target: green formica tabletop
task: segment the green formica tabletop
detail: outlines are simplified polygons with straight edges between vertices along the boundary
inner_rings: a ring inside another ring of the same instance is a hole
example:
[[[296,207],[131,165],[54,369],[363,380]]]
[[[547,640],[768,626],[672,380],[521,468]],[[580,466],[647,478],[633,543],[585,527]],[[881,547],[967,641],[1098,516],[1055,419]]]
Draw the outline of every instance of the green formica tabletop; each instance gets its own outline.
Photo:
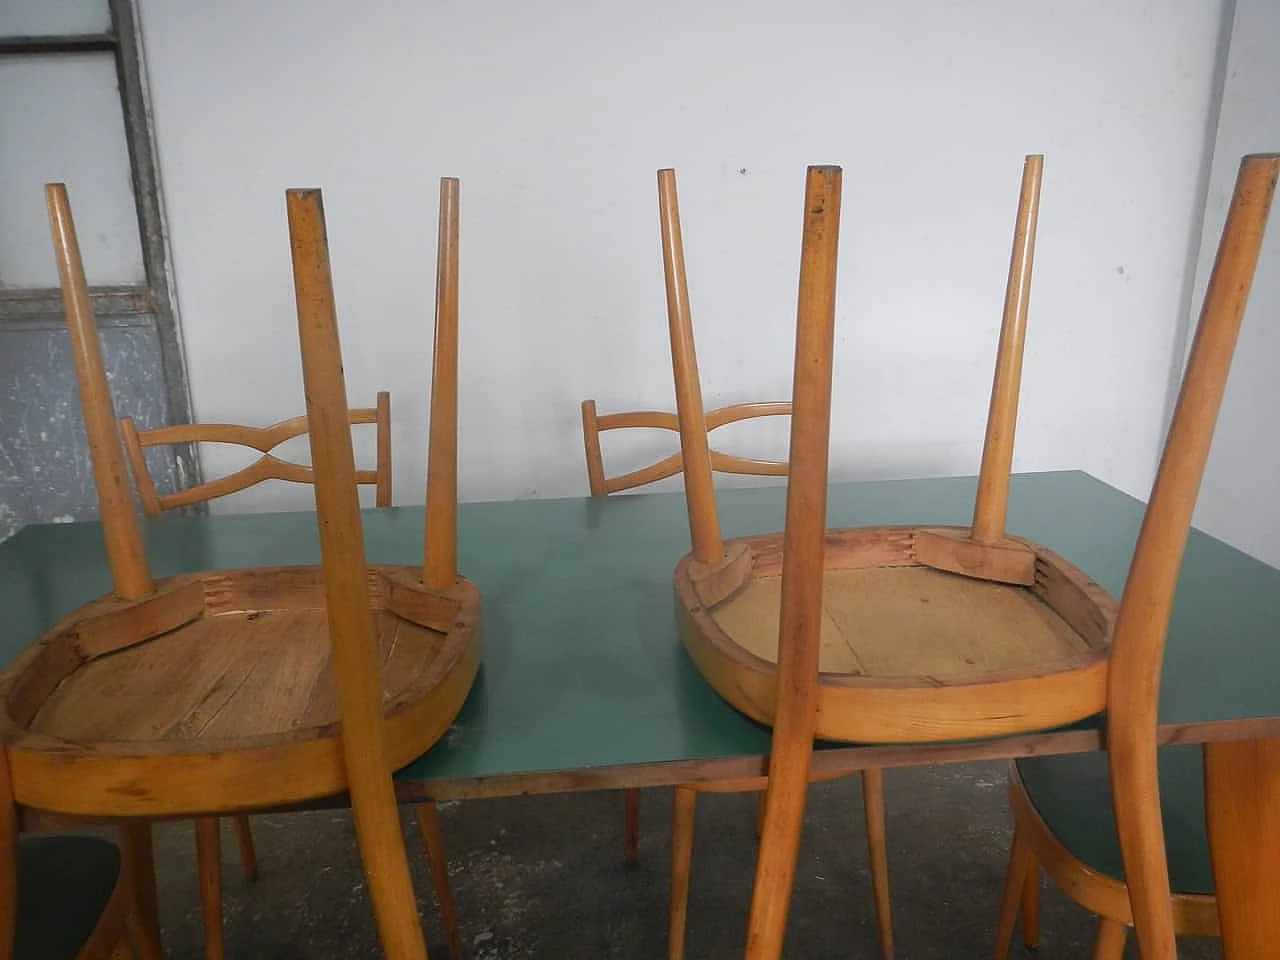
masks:
[[[641,785],[759,774],[770,732],[732,710],[704,683],[679,643],[673,614],[672,569],[690,545],[682,494],[643,494],[599,499],[532,500],[465,504],[459,510],[459,569],[482,591],[484,624],[483,664],[472,693],[449,732],[432,750],[396,775],[402,796],[470,796]],[[1163,741],[1280,736],[1280,572],[1202,533],[1192,531],[1168,640],[1161,703]],[[0,546],[0,663],[7,663],[59,617],[111,587],[100,528],[94,523],[28,526]],[[1142,503],[1079,471],[1015,476],[1007,527],[1062,554],[1119,596],[1142,517]],[[165,517],[144,528],[150,563],[156,576],[211,569],[318,562],[318,538],[313,513]],[[968,523],[975,492],[973,477],[839,484],[829,491],[828,527],[905,523]],[[1005,741],[930,747],[825,749],[816,762],[861,766],[1099,747],[1099,724],[1096,720],[1073,728]],[[421,561],[423,510],[391,507],[362,514],[369,562],[416,563]],[[784,487],[721,490],[718,500],[725,537],[780,530],[783,522]]]

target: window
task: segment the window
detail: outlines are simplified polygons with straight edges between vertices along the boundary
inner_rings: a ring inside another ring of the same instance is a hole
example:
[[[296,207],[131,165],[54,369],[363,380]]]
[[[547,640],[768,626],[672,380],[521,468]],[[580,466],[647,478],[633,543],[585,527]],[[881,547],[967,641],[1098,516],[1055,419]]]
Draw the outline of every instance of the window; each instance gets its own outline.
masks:
[[[43,183],[60,180],[68,185],[118,415],[133,415],[144,428],[190,420],[186,381],[173,305],[154,154],[131,0],[8,0],[0,6],[0,181],[0,538],[26,523],[94,516],[96,499],[70,359],[44,200]],[[156,451],[164,460],[153,464],[156,478],[169,489],[199,477],[192,450]]]

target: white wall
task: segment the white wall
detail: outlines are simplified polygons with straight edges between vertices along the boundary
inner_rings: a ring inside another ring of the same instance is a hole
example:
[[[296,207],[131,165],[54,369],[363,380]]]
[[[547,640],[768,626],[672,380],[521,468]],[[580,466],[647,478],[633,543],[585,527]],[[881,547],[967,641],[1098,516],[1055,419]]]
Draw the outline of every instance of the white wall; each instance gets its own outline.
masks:
[[[1196,515],[1198,526],[1275,565],[1280,565],[1280,428],[1280,375],[1276,372],[1280,351],[1280,206],[1277,202],[1264,245]],[[1208,197],[1195,300],[1198,306],[1209,275],[1241,156],[1249,152],[1280,152],[1280,109],[1276,109],[1280,86],[1280,5],[1273,0],[1237,0]]]
[[[788,396],[804,164],[839,161],[846,169],[833,452],[834,477],[933,475],[976,472],[1023,153],[1048,154],[1016,469],[1083,468],[1128,490],[1145,493],[1154,466],[1188,255],[1199,227],[1197,201],[1222,3],[1187,0],[828,2],[649,3],[348,0],[139,0],[195,415],[202,420],[269,421],[303,408],[282,194],[287,186],[324,187],[350,394],[356,404],[385,386],[394,395],[397,502],[421,502],[437,177],[463,178],[462,497],[469,499],[585,493],[577,403],[594,396],[603,410],[672,406],[653,170],[677,166],[704,390],[709,404]],[[606,448],[613,469],[634,466],[663,441],[647,438]],[[272,491],[271,504],[305,504],[309,493]],[[785,435],[775,430],[761,452],[781,453]]]

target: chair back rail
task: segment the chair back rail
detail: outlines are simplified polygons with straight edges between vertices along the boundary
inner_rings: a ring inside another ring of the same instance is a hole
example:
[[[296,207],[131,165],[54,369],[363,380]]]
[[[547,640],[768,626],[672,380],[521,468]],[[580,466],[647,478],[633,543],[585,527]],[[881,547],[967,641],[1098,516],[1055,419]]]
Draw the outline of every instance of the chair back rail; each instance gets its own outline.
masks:
[[[283,460],[270,453],[282,443],[308,433],[308,419],[304,414],[262,428],[230,424],[182,424],[140,431],[130,417],[120,419],[120,432],[134,477],[135,487],[145,513],[154,519],[164,512],[236,493],[271,479],[299,483],[314,483],[314,472],[311,466]],[[146,448],[187,443],[214,443],[248,447],[265,455],[234,473],[168,494],[158,493],[144,454]],[[375,505],[382,507],[391,505],[390,395],[384,391],[378,393],[375,407],[349,410],[348,418],[350,425],[375,425],[377,455],[375,468],[356,470],[357,484],[376,486]]]
[[[592,497],[599,497],[652,483],[680,473],[683,468],[683,456],[678,452],[644,467],[611,477],[605,476],[599,437],[599,433],[611,430],[637,428],[666,430],[679,433],[679,421],[675,414],[659,411],[632,411],[599,416],[594,399],[582,403],[585,454]],[[765,417],[791,415],[791,404],[787,402],[771,403],[740,403],[708,411],[704,417],[708,432],[729,424]],[[761,476],[786,476],[787,461],[743,457],[709,448],[709,455],[713,472]]]
[[[1113,636],[1108,681],[1107,740],[1117,826],[1136,931],[1142,955],[1147,960],[1172,960],[1176,957],[1168,869],[1159,800],[1156,737],[1160,678],[1168,625],[1187,537],[1280,169],[1280,155],[1256,155],[1243,157],[1174,414],[1128,575]]]

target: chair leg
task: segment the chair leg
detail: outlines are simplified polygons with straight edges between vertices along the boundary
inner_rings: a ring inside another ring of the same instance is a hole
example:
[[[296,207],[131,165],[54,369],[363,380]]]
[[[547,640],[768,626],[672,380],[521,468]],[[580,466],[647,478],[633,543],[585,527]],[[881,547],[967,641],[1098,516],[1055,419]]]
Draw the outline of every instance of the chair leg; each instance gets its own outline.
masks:
[[[219,818],[207,817],[195,820],[195,829],[197,848],[197,863],[204,934],[204,960],[223,960],[225,953],[222,922],[222,893],[220,827]]]
[[[1024,884],[1021,896],[1023,941],[1025,946],[1031,949],[1038,949],[1040,882],[1040,869],[1033,856],[1025,874]]]
[[[870,871],[872,880],[878,930],[883,960],[893,960],[894,948],[889,886],[883,776],[883,770],[876,768],[863,771],[862,781]]]
[[[435,890],[452,960],[463,960],[464,953],[459,921],[449,876],[446,853],[436,805],[432,800],[416,804],[416,813],[433,879]]]
[[[236,815],[234,819],[234,826],[241,858],[244,877],[247,882],[255,882],[258,878],[258,868],[252,834],[248,815]]]
[[[766,805],[765,806],[766,795],[766,791],[762,790],[757,795],[757,805],[755,825],[757,840],[763,835],[763,829]]]
[[[638,862],[639,824],[640,794],[639,788],[630,788],[625,793],[625,858],[628,863]]]
[[[695,790],[686,786],[676,786],[674,793],[672,850],[672,864],[669,921],[669,941],[668,960],[683,960],[689,891],[697,794]]]
[[[1092,960],[1121,960],[1124,952],[1128,929],[1125,925],[1113,920],[1105,918],[1100,918],[1100,924]]]
[[[1020,901],[1023,897],[1026,886],[1026,875],[1037,870],[1033,850],[1022,828],[1015,824],[1000,913],[994,953],[995,960],[1006,960],[1010,949]]]
[[[119,827],[126,868],[132,888],[137,951],[141,960],[163,960],[164,953],[161,941],[151,824],[146,822],[126,822]]]
[[[127,935],[118,941],[113,950],[110,960],[135,960],[135,955]]]

